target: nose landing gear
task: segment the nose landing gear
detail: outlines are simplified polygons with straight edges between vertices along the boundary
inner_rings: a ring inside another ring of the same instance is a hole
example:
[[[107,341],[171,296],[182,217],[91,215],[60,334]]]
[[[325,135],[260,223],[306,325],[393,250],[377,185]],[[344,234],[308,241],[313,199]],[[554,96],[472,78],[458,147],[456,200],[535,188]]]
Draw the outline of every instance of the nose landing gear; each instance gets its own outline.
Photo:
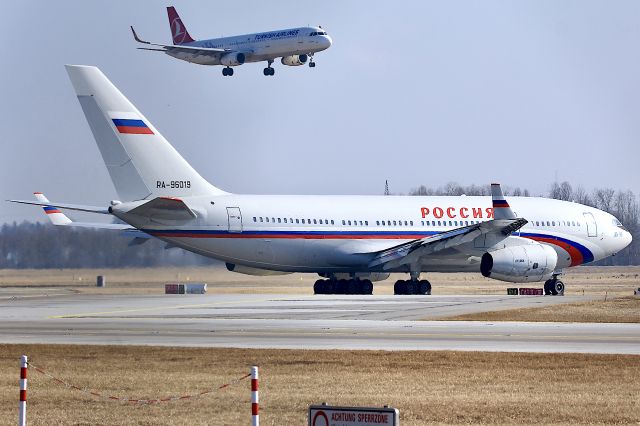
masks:
[[[564,296],[565,287],[564,283],[556,277],[554,276],[552,279],[548,280],[544,283],[544,291],[545,295],[552,295],[554,296],[559,295]]]
[[[268,60],[268,65],[265,69],[264,67],[263,74],[266,76],[273,76],[275,73],[275,69],[272,67],[270,66],[272,65],[274,61],[272,60]]]

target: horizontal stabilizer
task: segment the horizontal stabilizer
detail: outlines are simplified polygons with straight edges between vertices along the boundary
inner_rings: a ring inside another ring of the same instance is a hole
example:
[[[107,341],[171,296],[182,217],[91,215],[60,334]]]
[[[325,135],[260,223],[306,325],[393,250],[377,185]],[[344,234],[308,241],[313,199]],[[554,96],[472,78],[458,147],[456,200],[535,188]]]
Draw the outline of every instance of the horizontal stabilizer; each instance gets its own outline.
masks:
[[[126,213],[153,219],[174,220],[188,220],[196,218],[196,215],[181,199],[172,197],[159,197],[134,208]]]
[[[61,203],[54,203],[37,201],[37,202],[32,201],[28,200],[7,200],[5,201],[16,203],[39,206],[46,207],[52,207],[60,209],[65,209],[84,212],[106,214],[110,214],[108,210],[103,207]]]

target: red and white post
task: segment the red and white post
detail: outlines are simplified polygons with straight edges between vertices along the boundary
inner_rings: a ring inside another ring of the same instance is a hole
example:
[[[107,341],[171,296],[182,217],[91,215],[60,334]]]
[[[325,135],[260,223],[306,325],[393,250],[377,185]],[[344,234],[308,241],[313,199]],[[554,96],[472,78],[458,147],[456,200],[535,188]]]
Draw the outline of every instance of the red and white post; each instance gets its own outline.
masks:
[[[251,392],[252,414],[252,426],[259,426],[259,405],[258,382],[258,367],[254,365],[251,369]]]
[[[26,394],[27,386],[27,368],[28,364],[26,354],[21,357],[20,382],[20,391],[19,414],[19,426],[26,426],[26,400],[27,392]]]

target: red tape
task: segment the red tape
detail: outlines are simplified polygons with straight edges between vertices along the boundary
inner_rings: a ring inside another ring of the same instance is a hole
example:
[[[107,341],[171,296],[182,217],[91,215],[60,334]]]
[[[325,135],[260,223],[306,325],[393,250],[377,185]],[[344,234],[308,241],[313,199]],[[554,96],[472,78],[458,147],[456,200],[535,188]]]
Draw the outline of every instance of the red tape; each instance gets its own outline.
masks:
[[[159,404],[157,403],[185,400],[195,398],[212,393],[216,390],[224,389],[246,379],[251,376],[251,374],[247,374],[229,383],[223,384],[217,387],[193,394],[167,397],[159,399],[138,399],[105,395],[96,391],[84,389],[63,380],[54,376],[42,369],[30,363],[29,366],[39,373],[64,386],[81,392],[90,395],[110,400],[119,401],[131,404]],[[26,401],[26,390],[20,390],[20,401]],[[22,370],[21,372],[21,379],[22,377]]]

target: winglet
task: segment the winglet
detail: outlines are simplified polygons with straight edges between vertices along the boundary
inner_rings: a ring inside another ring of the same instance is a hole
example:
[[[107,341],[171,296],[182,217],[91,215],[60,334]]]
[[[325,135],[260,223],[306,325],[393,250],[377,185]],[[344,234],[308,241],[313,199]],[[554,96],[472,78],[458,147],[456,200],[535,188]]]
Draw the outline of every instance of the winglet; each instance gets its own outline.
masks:
[[[69,218],[56,207],[48,205],[43,207],[43,209],[50,221],[55,225],[67,225],[73,222]],[[50,202],[44,194],[40,192],[34,192],[34,195],[37,201],[43,203],[48,203]]]
[[[146,44],[150,44],[152,43],[143,40],[139,38],[133,27],[134,26],[130,26],[132,32],[135,40],[140,43]]]
[[[516,217],[510,206],[506,200],[503,194],[500,184],[496,183],[492,183],[491,186],[492,203],[493,205],[494,219],[515,219]]]

